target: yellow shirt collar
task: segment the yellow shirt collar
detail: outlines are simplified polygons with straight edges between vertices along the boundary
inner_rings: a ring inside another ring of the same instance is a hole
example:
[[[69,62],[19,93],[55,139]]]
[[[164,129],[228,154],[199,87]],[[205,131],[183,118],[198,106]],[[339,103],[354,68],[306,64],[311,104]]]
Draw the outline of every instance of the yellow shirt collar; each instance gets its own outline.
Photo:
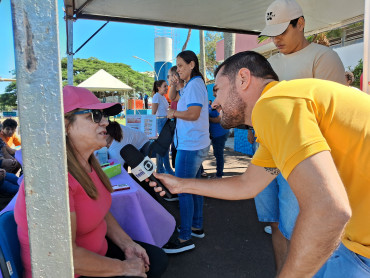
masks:
[[[263,95],[270,89],[279,83],[279,81],[273,81],[269,83],[268,83],[263,90],[261,94],[261,96]]]

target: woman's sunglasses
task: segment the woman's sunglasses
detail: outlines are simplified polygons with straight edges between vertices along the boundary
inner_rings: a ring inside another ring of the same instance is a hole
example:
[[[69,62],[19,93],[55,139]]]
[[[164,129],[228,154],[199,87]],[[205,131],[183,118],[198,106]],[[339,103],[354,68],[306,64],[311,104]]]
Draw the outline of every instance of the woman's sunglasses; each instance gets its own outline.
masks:
[[[78,111],[72,114],[84,114],[91,113],[92,117],[92,121],[96,123],[100,123],[103,117],[107,118],[110,115],[107,115],[104,111],[92,109],[86,109],[88,110],[84,110]]]

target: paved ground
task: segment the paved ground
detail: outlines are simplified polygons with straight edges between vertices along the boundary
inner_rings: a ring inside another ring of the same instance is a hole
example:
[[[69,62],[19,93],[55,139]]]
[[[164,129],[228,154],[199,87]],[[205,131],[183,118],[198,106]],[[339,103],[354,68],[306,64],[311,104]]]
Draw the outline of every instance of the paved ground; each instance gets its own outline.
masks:
[[[228,201],[205,198],[204,212],[206,237],[202,239],[194,239],[196,247],[194,250],[180,254],[172,255],[169,256],[169,266],[163,278],[202,278],[206,277],[213,278],[223,277],[224,278],[245,278],[243,277],[257,278],[274,277],[274,264],[271,241],[271,236],[264,233],[263,229],[264,225],[258,222],[255,209],[254,200],[232,201]],[[225,166],[225,176],[229,176],[238,175],[244,172],[250,161],[249,157],[243,154],[235,152],[231,149],[227,148],[225,152],[226,161]],[[215,173],[215,161],[211,150],[208,158],[203,165],[206,172],[211,175]],[[164,205],[175,217],[179,223],[179,217],[178,202],[165,202]],[[233,138],[230,138],[227,144],[228,147],[233,147]]]

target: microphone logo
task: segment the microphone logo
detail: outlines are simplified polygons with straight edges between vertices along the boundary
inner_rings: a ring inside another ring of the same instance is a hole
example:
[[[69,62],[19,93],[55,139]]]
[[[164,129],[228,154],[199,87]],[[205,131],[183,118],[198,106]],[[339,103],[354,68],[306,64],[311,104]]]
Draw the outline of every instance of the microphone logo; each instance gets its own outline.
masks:
[[[131,172],[141,181],[145,180],[145,179],[150,177],[154,171],[156,167],[156,165],[151,161],[149,157],[145,157],[141,162],[141,163],[134,168],[131,169]]]
[[[153,162],[150,160],[145,160],[143,163],[143,165],[146,171],[150,171],[150,172],[154,169]]]

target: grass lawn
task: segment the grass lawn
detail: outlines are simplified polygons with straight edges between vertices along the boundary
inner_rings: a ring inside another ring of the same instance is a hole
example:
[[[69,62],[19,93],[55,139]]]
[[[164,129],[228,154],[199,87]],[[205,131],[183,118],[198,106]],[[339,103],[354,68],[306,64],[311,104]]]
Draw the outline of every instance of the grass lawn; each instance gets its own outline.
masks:
[[[126,119],[124,119],[117,118],[114,120],[120,124],[125,125],[126,125]]]

